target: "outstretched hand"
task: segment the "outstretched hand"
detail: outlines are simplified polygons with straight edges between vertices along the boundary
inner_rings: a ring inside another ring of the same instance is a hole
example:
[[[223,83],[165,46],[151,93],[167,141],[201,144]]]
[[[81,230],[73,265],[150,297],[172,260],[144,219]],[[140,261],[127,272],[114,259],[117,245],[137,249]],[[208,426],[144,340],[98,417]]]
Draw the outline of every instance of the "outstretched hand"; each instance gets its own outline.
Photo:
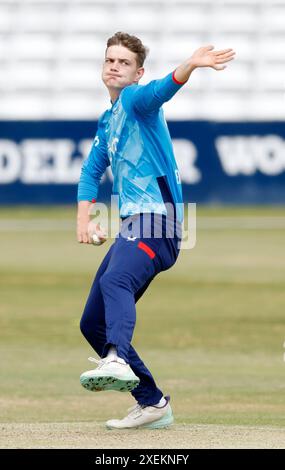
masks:
[[[210,46],[201,47],[194,52],[190,59],[192,64],[196,67],[210,67],[216,70],[222,70],[226,68],[226,65],[222,65],[234,59],[235,53],[232,48],[225,49],[216,51],[213,51],[214,47],[213,45],[208,45]]]

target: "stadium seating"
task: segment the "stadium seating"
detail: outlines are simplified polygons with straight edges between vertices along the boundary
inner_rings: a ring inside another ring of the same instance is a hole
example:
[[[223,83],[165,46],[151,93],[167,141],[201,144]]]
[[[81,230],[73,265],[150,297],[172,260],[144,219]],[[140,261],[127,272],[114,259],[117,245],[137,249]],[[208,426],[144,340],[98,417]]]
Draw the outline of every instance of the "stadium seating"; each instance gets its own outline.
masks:
[[[196,71],[188,85],[171,101],[165,105],[166,118],[171,119],[283,119],[285,115],[284,101],[285,97],[285,30],[284,26],[285,2],[278,0],[176,0],[120,0],[0,0],[0,119],[97,119],[105,107],[109,105],[108,95],[100,79],[102,62],[107,38],[117,31],[125,31],[139,36],[151,50],[145,65],[146,73],[141,83],[160,77],[172,70],[201,45],[214,44],[217,48],[232,47],[236,50],[236,59],[222,72],[203,70]]]

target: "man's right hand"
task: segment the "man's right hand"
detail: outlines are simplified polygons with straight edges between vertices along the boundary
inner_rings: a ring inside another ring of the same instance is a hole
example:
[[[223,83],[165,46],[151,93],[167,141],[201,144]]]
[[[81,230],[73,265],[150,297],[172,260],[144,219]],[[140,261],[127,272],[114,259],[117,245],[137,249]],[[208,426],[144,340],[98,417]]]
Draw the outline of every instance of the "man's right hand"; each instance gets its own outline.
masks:
[[[96,234],[102,245],[107,239],[107,233],[105,229],[98,223],[93,222],[90,215],[92,202],[86,201],[81,201],[78,203],[77,226],[77,239],[79,243],[83,243],[92,244],[94,243],[93,239],[93,235]]]
[[[93,241],[89,233],[89,224],[91,219],[89,214],[92,203],[88,201],[81,201],[78,203],[77,222],[77,239],[79,243],[87,243],[92,244]]]

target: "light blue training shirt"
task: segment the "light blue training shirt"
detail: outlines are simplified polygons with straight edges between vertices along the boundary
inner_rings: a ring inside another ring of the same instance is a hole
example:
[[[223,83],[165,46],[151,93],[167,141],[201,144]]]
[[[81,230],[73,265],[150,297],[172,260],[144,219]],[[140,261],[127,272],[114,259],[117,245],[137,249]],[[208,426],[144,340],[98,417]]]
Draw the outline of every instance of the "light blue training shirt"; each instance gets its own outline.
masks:
[[[151,212],[167,215],[167,209],[164,202],[171,202],[176,205],[176,217],[179,222],[183,222],[183,204],[181,182],[179,173],[175,159],[171,139],[162,108],[163,103],[171,99],[183,84],[175,80],[174,72],[161,79],[151,81],[146,85],[133,84],[124,88],[110,109],[104,112],[99,119],[97,133],[88,157],[83,164],[78,189],[78,201],[86,200],[96,202],[100,180],[106,169],[110,164],[113,175],[113,193],[119,197],[119,210],[121,218],[136,214],[146,212]],[[165,199],[165,188],[170,196],[170,201]],[[165,183],[163,188],[161,182]]]

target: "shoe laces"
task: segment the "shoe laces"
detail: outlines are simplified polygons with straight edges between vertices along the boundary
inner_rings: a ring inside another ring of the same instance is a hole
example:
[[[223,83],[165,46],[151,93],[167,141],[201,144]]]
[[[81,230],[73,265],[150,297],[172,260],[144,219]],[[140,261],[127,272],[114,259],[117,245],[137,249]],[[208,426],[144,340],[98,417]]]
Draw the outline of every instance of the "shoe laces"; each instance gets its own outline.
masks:
[[[142,410],[148,406],[146,405],[141,405],[137,403],[137,404],[129,408],[128,409],[127,411],[129,412],[128,415],[129,416],[133,417],[141,414]]]
[[[128,417],[135,417],[140,415],[142,411],[143,408],[144,407],[138,404],[137,404],[132,407],[128,409]]]
[[[93,357],[89,357],[88,360],[91,362],[93,362],[99,365],[98,366],[97,368],[99,369],[106,364],[106,359],[101,359],[99,360]]]
[[[141,405],[137,403],[133,406],[129,408],[128,409],[129,415],[127,416],[133,416],[133,414],[136,415],[140,413],[143,409],[148,407],[148,405]],[[167,402],[168,403],[171,397],[167,396],[165,398]]]

